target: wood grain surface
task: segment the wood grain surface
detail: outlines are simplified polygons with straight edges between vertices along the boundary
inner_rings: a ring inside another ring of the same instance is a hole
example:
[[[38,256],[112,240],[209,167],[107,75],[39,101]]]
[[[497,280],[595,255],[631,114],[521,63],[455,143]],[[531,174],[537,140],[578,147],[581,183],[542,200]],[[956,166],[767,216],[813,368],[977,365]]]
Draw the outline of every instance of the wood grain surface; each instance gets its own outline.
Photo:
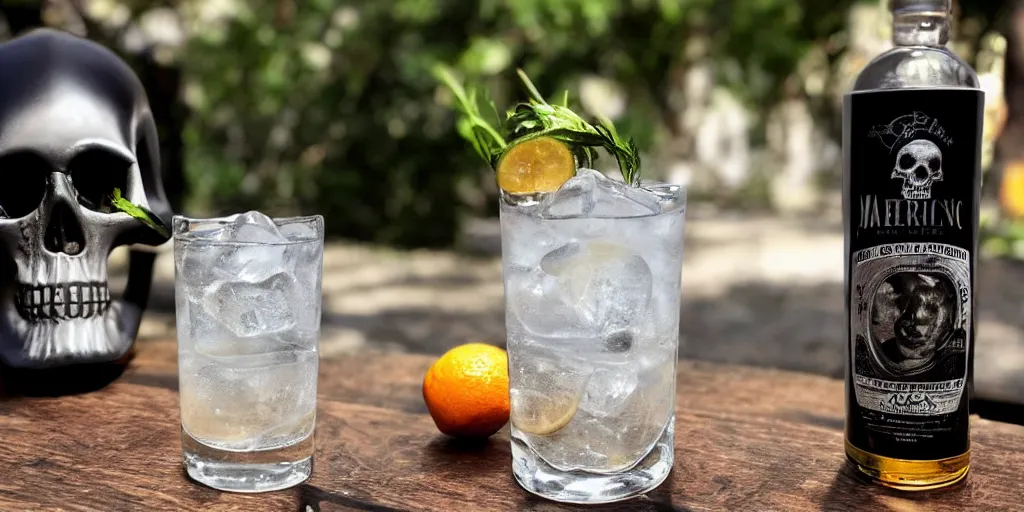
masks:
[[[484,443],[456,442],[438,433],[427,413],[421,397],[421,381],[432,357],[371,352],[321,361],[314,475],[307,483],[286,491],[249,495],[221,493],[190,481],[181,467],[175,343],[171,340],[142,341],[128,369],[111,384],[95,391],[60,397],[21,397],[10,385],[0,405],[0,511],[340,511],[345,510],[538,511],[578,509],[535,498],[518,487],[511,474],[507,428]],[[948,490],[909,495],[864,484],[845,466],[843,452],[843,382],[804,374],[682,361],[679,367],[675,466],[666,483],[646,496],[595,510],[679,511],[913,511],[1024,511],[1024,427],[973,419],[973,468],[965,483]]]

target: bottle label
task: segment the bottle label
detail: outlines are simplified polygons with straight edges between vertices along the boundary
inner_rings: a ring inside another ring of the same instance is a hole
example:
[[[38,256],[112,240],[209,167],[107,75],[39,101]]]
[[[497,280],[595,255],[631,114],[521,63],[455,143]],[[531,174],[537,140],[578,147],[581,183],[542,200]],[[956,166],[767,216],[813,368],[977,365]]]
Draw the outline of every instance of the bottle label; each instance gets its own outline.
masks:
[[[914,460],[943,458],[967,451],[967,391],[972,359],[971,349],[974,333],[974,271],[977,244],[983,92],[969,89],[912,89],[857,92],[845,97],[846,165],[845,173],[850,366],[849,375],[848,439],[857,447],[877,455]]]

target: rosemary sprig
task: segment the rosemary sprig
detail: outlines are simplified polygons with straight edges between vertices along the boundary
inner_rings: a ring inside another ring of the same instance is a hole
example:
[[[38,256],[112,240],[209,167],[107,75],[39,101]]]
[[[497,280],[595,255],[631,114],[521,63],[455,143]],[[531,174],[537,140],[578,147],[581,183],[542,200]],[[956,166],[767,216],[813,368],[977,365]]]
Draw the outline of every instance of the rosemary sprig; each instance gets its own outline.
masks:
[[[477,94],[480,89],[476,87],[471,87],[468,92],[455,77],[453,72],[447,66],[439,65],[434,70],[435,76],[451,90],[457,102],[457,106],[463,115],[458,124],[458,132],[465,138],[470,141],[477,152],[492,168],[496,167],[499,159],[508,145],[500,132],[500,125],[501,120],[493,103],[488,97],[486,101],[493,110],[495,121],[499,124],[498,128],[493,127],[483,116],[479,111]]]
[[[170,237],[169,229],[153,214],[144,208],[136,205],[123,197],[119,188],[114,188],[111,199],[111,203],[113,207],[127,214],[158,232],[162,236],[166,238]]]
[[[641,163],[638,149],[633,140],[620,137],[612,122],[602,117],[596,127],[569,108],[568,90],[564,94],[560,104],[551,104],[547,102],[526,74],[519,68],[517,73],[529,94],[529,101],[518,104],[507,112],[504,121],[497,117],[497,110],[492,100],[480,88],[472,86],[465,89],[448,66],[438,65],[435,69],[435,76],[453,92],[459,110],[462,114],[458,125],[459,133],[472,144],[477,153],[495,170],[502,155],[513,145],[540,137],[550,137],[565,143],[580,152],[587,160],[583,165],[589,165],[598,156],[594,148],[603,147],[616,158],[625,182],[635,186],[639,185]],[[478,106],[478,95],[482,95],[484,103],[495,113],[495,124],[485,119]]]

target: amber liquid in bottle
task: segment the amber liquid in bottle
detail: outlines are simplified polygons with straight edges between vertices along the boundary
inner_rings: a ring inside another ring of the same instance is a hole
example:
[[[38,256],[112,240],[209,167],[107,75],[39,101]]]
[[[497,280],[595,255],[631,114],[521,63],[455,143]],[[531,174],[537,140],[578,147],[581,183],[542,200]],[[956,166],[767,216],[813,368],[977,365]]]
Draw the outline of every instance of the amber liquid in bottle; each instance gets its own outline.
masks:
[[[968,391],[973,369],[974,313],[974,281],[977,248],[983,96],[973,69],[945,47],[949,37],[950,0],[889,0],[893,18],[893,48],[874,59],[860,74],[844,103],[844,204],[848,357],[846,372],[846,456],[855,470],[879,484],[905,490],[927,490],[951,485],[966,477],[970,463]]]

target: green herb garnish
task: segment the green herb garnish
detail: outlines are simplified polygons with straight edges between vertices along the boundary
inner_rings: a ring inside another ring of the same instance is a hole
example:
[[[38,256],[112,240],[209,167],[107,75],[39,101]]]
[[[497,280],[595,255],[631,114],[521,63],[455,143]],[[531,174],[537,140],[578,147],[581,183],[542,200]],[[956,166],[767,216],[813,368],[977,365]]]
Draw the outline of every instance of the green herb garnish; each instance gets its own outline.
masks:
[[[127,214],[145,224],[155,230],[166,238],[170,237],[169,231],[156,216],[144,208],[136,205],[121,196],[121,192],[119,188],[114,188],[111,203],[113,207]]]
[[[522,69],[516,70],[530,95],[528,102],[518,104],[501,119],[493,102],[483,88],[473,86],[465,87],[456,79],[453,71],[447,66],[439,65],[434,70],[435,76],[451,90],[457,102],[456,106],[462,115],[458,122],[458,133],[473,144],[474,150],[495,170],[503,154],[512,146],[539,137],[548,137],[561,141],[580,153],[588,160],[587,165],[598,156],[594,148],[603,147],[617,159],[620,171],[625,182],[635,186],[639,185],[641,163],[638,149],[632,138],[625,140],[619,136],[612,122],[605,118],[599,118],[597,125],[592,125],[568,107],[568,90],[564,93],[561,104],[551,104],[546,101]],[[488,120],[480,109],[480,101],[486,105],[493,120]]]

